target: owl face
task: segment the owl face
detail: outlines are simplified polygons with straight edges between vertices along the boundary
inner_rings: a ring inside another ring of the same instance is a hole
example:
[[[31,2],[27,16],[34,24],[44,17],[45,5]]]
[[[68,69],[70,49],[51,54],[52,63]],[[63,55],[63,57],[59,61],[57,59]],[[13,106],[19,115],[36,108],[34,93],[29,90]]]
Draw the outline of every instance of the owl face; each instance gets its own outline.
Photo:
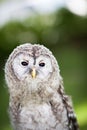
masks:
[[[44,79],[44,80],[48,78],[49,78],[49,75],[50,77],[52,70],[53,72],[52,64],[49,56],[45,55],[39,55],[38,57],[29,55],[29,54],[25,52],[23,53],[19,53],[14,59],[12,63],[12,67],[15,75],[19,80],[23,80],[28,77],[34,79],[38,79],[36,78],[43,79]]]
[[[28,83],[28,84],[32,83],[36,83],[31,81],[34,81],[42,83],[41,82],[43,81],[45,83],[49,81],[56,83],[55,80],[59,83],[60,76],[59,72],[59,68],[56,60],[51,51],[42,45],[35,44],[33,45],[29,43],[28,43],[21,45],[14,49],[12,53],[10,55],[6,63],[5,68],[5,78],[8,85],[16,85],[16,84],[20,85],[20,82],[24,84]],[[53,78],[54,80],[52,80]]]

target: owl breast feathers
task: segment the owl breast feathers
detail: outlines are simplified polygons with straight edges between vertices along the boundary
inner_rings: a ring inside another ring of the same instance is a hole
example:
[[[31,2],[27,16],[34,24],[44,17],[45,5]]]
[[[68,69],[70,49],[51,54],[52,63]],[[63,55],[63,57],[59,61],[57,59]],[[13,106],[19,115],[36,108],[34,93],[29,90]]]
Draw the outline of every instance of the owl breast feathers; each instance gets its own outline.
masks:
[[[17,48],[13,50],[8,59],[5,66],[5,77],[9,92],[10,97],[9,100],[9,112],[12,126],[14,130],[79,130],[78,125],[72,106],[71,102],[70,97],[67,96],[64,91],[62,77],[61,78],[59,67],[56,60],[51,51],[42,45],[36,45],[38,44],[33,45],[29,43],[27,43],[17,47]]]

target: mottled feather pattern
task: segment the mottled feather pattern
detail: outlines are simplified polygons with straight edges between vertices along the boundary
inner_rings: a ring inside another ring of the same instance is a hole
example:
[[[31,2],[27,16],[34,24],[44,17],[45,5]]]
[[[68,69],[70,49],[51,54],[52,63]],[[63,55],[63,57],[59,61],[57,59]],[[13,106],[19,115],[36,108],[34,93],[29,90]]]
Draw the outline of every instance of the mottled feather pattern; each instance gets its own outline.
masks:
[[[79,126],[77,121],[76,114],[74,112],[72,105],[71,98],[65,94],[65,92],[63,90],[61,84],[58,90],[58,93],[60,93],[61,97],[67,111],[68,123],[69,130],[79,130]]]
[[[12,126],[14,130],[79,130],[78,124],[73,109],[70,97],[65,94],[64,90],[62,76],[61,78],[59,67],[57,62],[51,51],[42,45],[40,45],[27,43],[17,47],[17,48],[13,50],[6,63],[5,68],[5,77],[8,88],[9,94],[9,113]],[[32,76],[33,70],[34,68],[34,79]],[[22,62],[23,60],[24,64],[22,66]]]

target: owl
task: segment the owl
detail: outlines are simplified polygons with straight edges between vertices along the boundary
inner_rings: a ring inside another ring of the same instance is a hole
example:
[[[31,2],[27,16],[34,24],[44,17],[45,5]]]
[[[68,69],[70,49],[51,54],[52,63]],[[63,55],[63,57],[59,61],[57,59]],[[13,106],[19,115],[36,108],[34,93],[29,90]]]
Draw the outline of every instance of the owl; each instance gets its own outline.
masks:
[[[19,46],[15,49],[13,51],[10,55],[6,63],[5,68],[5,79],[8,87],[9,95],[9,113],[12,126],[14,130],[79,130],[79,129],[76,117],[73,109],[72,104],[70,97],[65,94],[64,90],[62,76],[61,78],[59,67],[57,61],[53,55],[51,51],[42,45],[36,44],[33,45],[29,43],[25,43],[25,44]]]

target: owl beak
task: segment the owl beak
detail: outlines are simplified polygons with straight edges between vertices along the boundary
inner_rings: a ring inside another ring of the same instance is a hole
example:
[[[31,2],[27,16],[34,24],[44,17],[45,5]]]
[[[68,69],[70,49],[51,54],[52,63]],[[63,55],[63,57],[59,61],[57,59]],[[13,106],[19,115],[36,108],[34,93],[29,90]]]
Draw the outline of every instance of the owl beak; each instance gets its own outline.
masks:
[[[31,72],[31,74],[32,78],[36,78],[36,69],[34,67]]]

